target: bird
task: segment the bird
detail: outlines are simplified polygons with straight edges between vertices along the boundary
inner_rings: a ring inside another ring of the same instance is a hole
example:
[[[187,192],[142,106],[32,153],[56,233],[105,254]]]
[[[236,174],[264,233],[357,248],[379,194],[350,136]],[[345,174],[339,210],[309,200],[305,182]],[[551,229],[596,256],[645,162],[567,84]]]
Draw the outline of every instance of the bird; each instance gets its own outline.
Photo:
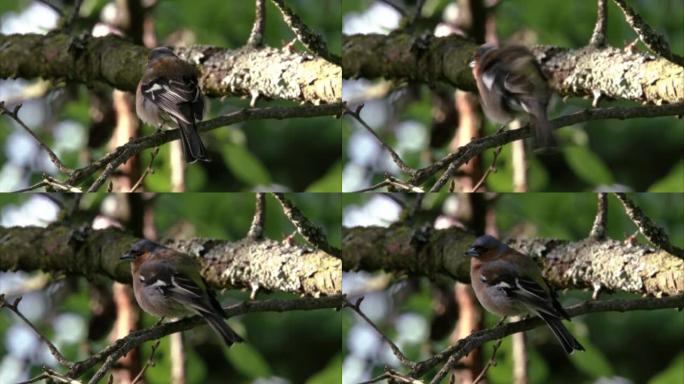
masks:
[[[179,127],[184,156],[186,163],[193,163],[198,160],[209,161],[206,151],[196,127],[197,122],[201,121],[203,117],[205,104],[204,97],[198,83],[198,71],[196,67],[182,60],[169,47],[157,47],[150,51],[144,73],[137,87],[136,94],[136,111],[138,116],[142,121],[159,129]]]
[[[489,120],[506,125],[519,116],[527,116],[535,131],[536,145],[540,148],[548,148],[556,145],[551,126],[547,116],[547,111],[552,92],[547,79],[535,57],[527,48],[515,45],[500,47],[490,44],[483,44],[476,52],[473,59],[470,63],[480,97],[483,110]]]
[[[190,256],[146,239],[142,239],[135,243],[130,250],[121,257],[122,260],[132,260],[131,266],[134,295],[138,303],[143,310],[158,317],[181,317],[194,314],[200,315],[229,347],[234,343],[243,342],[242,338],[225,323],[224,319],[226,315],[216,298],[213,291],[209,287],[200,274],[200,266],[196,259]]]
[[[493,313],[502,316],[529,314],[537,315],[546,323],[565,351],[568,355],[576,351],[584,351],[584,347],[579,343],[562,323],[562,319],[570,320],[569,316],[560,304],[554,291],[544,279],[538,266],[530,257],[515,250],[491,236],[484,235],[477,238],[464,255],[471,257],[471,265],[470,274],[472,287],[477,298],[484,308]]]

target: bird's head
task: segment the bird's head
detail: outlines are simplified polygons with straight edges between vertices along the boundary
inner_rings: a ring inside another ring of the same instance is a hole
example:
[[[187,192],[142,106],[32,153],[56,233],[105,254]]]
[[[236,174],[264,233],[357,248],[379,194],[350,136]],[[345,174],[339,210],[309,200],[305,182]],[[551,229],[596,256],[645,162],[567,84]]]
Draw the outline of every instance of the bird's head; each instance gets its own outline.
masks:
[[[135,260],[141,257],[144,257],[161,247],[161,246],[151,241],[146,239],[142,239],[134,244],[130,250],[119,258],[122,260]]]
[[[172,56],[170,57],[176,57],[175,53],[169,48],[167,47],[161,46],[163,47],[157,47],[153,49],[149,52],[148,58],[150,61],[158,59],[159,58]]]
[[[465,253],[466,256],[473,257],[480,259],[487,259],[498,255],[504,252],[508,249],[507,245],[501,242],[497,239],[492,236],[488,235],[484,235],[477,238],[471,246]]]

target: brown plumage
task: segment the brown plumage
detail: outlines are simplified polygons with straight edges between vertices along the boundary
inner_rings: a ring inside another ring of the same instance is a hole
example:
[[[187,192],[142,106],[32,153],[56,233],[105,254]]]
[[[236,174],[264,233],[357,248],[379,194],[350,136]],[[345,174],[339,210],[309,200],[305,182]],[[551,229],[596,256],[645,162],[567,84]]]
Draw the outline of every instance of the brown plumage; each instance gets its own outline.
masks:
[[[149,60],[136,91],[136,111],[141,120],[157,128],[168,127],[172,128],[179,127],[185,160],[188,164],[199,160],[208,160],[204,146],[196,127],[196,123],[202,120],[204,111],[204,97],[198,84],[198,72],[196,67],[178,58],[169,48],[159,47],[152,50],[149,55]]]
[[[534,56],[527,48],[519,46],[496,47],[492,45],[483,45],[477,52],[471,65],[482,103],[483,110],[489,119],[502,124],[507,124],[519,115],[527,116],[536,133],[536,144],[541,147],[555,146],[555,141],[550,124],[547,117],[547,111],[552,92],[547,80]]]
[[[224,320],[225,314],[222,308],[216,299],[213,292],[199,274],[200,266],[196,259],[190,256],[160,245],[148,240],[140,240],[122,259],[132,260],[131,268],[133,280],[134,293],[136,300],[143,310],[154,315],[162,317],[179,317],[196,314],[201,316],[222,339],[229,346],[236,342],[243,341],[241,337],[228,327]]]
[[[558,340],[566,353],[570,354],[576,350],[585,350],[582,346],[562,324],[562,319],[570,320],[569,316],[558,301],[555,292],[544,279],[538,266],[531,258],[509,247],[492,236],[485,235],[478,238],[468,250],[465,255],[471,257],[471,267],[470,274],[472,286],[476,296],[484,308],[493,313],[503,316],[530,314],[536,315],[544,320]]]

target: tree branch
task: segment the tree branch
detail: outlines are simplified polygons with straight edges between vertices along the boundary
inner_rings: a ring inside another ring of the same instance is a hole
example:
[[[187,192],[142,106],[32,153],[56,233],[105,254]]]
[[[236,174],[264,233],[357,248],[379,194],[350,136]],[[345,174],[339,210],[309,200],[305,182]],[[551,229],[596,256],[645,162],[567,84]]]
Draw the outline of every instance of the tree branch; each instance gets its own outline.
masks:
[[[613,0],[622,11],[628,24],[630,25],[640,39],[649,49],[673,63],[684,66],[684,57],[675,54],[671,52],[669,44],[666,39],[652,28],[623,0]]]
[[[84,167],[74,170],[64,182],[60,182],[64,187],[59,189],[74,188],[74,185],[80,184],[103,168],[104,171],[89,188],[90,192],[98,190],[118,166],[124,163],[130,158],[142,151],[180,138],[179,130],[173,130],[157,132],[151,135],[133,139],[123,146]],[[303,106],[279,108],[275,107],[244,109],[201,122],[197,124],[199,131],[206,131],[244,121],[266,119],[280,119],[298,117],[315,117],[335,115],[341,115],[345,104],[327,104],[316,106]],[[40,183],[33,187],[37,188],[51,183]]]
[[[615,193],[615,195],[622,204],[628,217],[630,218],[647,240],[656,246],[672,254],[684,259],[684,250],[671,244],[669,237],[664,229],[658,226],[630,199],[623,193]]]
[[[536,46],[533,50],[544,71],[549,77],[551,86],[562,96],[593,97],[597,91],[608,97],[655,104],[684,102],[684,68],[665,59],[654,58],[647,54],[627,52],[616,48],[597,49],[593,47],[571,49],[549,46]],[[444,82],[462,90],[475,91],[475,84],[469,64],[478,46],[471,41],[455,36],[421,39],[401,32],[388,35],[371,34],[343,36],[343,78],[383,78],[393,80],[407,80],[431,85],[436,82]]]
[[[339,65],[341,60],[338,56],[331,54],[328,50],[325,40],[318,34],[312,30],[285,4],[283,0],[272,0],[274,4],[280,11],[286,24],[287,24],[301,43],[309,50],[317,55],[334,64]]]
[[[178,240],[167,243],[169,247],[198,258],[202,266],[202,275],[208,283],[217,288],[246,289],[253,290],[257,287],[265,290],[287,292],[303,295],[320,296],[338,295],[341,291],[341,260],[321,251],[267,239],[259,241],[247,238],[235,241],[224,241],[213,239],[194,239],[183,241]],[[74,227],[62,224],[54,224],[47,228],[29,227],[0,228],[0,270],[57,271],[68,274],[92,277],[99,274],[123,283],[130,283],[130,266],[118,259],[139,239],[114,229],[92,230],[87,227]]]
[[[255,19],[247,44],[249,46],[255,47],[259,47],[263,46],[264,31],[265,27],[266,19],[265,0],[255,0]]]
[[[255,211],[251,225],[247,235],[247,237],[256,240],[262,239],[263,237],[265,217],[265,198],[264,193],[256,193],[255,198]]]
[[[597,0],[597,19],[594,30],[590,39],[589,44],[595,47],[600,48],[606,45],[607,14],[607,0]]]
[[[300,235],[308,242],[312,245],[336,257],[339,257],[341,251],[329,244],[326,236],[322,229],[317,226],[306,217],[294,204],[284,197],[283,193],[274,193],[273,195],[283,208],[283,212],[285,215],[295,227]]]
[[[529,330],[544,324],[540,318],[534,317],[528,319],[501,325],[493,328],[475,332],[452,346],[426,360],[416,363],[416,367],[410,371],[410,375],[415,378],[423,375],[438,365],[450,359],[458,360],[486,342],[500,339],[512,334]],[[592,313],[613,311],[622,312],[640,310],[653,310],[671,308],[684,308],[684,295],[660,298],[643,298],[623,300],[588,301],[565,309],[571,317]]]
[[[596,283],[607,289],[648,295],[674,295],[684,293],[684,260],[663,251],[655,250],[647,246],[633,245],[610,239],[599,241],[589,238],[573,242],[551,239],[520,239],[507,242],[511,247],[531,256],[541,265],[546,279],[553,285],[560,288],[589,288],[594,290]],[[454,229],[419,231],[408,226],[396,224],[388,228],[374,227],[343,228],[342,268],[347,271],[372,271],[380,269],[424,276],[434,279],[439,275],[446,275],[463,282],[469,282],[469,258],[463,255],[474,240],[474,236],[466,231]],[[420,242],[413,240],[418,236],[422,237]]]
[[[593,225],[589,236],[597,240],[603,240],[605,237],[605,228],[607,220],[607,198],[606,193],[597,193],[597,211]]]
[[[210,46],[195,46],[187,48],[177,48],[176,53],[184,59],[197,65],[201,73],[201,85],[206,95],[212,97],[235,96],[251,98],[255,93],[270,99],[279,99],[311,104],[338,103],[341,99],[341,68],[323,59],[312,57],[306,54],[268,47],[257,49],[250,47],[231,50]],[[62,33],[53,33],[45,35],[29,34],[0,35],[0,78],[26,78],[63,79],[73,82],[79,82],[91,86],[97,83],[105,83],[124,91],[133,92],[143,72],[149,50],[115,36],[78,38]]]

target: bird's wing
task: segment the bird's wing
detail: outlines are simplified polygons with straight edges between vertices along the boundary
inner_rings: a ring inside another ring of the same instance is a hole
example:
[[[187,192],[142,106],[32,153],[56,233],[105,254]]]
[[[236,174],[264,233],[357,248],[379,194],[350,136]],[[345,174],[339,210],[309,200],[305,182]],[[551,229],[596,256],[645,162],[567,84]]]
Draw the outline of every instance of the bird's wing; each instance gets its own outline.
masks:
[[[192,125],[196,121],[201,120],[204,108],[204,100],[196,78],[192,76],[183,76],[181,77],[157,77],[152,80],[141,85],[141,92],[144,98],[155,104],[164,112],[170,115],[181,122]]]

